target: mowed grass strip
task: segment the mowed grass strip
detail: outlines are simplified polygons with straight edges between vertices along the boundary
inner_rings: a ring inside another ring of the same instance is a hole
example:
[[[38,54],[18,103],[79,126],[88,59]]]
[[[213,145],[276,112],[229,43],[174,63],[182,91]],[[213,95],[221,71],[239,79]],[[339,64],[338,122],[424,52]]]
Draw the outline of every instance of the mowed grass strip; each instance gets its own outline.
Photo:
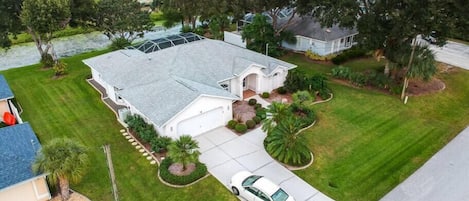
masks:
[[[420,167],[434,154],[452,139],[469,124],[469,80],[469,71],[456,68],[447,73],[441,73],[437,77],[445,82],[446,87],[444,91],[432,94],[415,97],[410,97],[408,102],[405,106],[398,97],[363,89],[358,89],[334,83],[330,84],[334,94],[334,99],[328,103],[315,105],[314,108],[318,116],[317,124],[303,133],[307,138],[315,156],[315,160],[312,166],[307,169],[294,172],[321,191],[337,200],[378,200]],[[325,67],[314,64],[309,66],[304,62],[299,65],[299,70],[312,74],[325,72]],[[285,59],[293,63],[302,59],[298,56],[293,56],[291,60]],[[371,62],[371,68],[378,69],[379,63]],[[367,65],[361,60],[351,64]],[[354,70],[366,70],[362,66]]]
[[[87,196],[93,200],[113,200],[111,186],[102,145],[107,144],[111,145],[112,154],[118,189],[119,199],[132,201],[138,200],[236,200],[236,198],[212,176],[192,186],[184,188],[172,188],[161,183],[157,178],[157,166],[150,164],[119,132],[123,127],[118,123],[114,114],[100,99],[99,93],[90,86],[85,80],[92,72],[80,60],[105,53],[107,51],[97,51],[63,59],[68,64],[69,74],[59,79],[52,79],[53,74],[52,70],[43,70],[37,65],[14,69],[1,72],[5,76],[17,99],[24,110],[22,116],[24,120],[30,122],[42,144],[46,143],[53,138],[62,137],[68,137],[81,142],[88,147],[91,164],[89,171],[80,183],[71,187]]]

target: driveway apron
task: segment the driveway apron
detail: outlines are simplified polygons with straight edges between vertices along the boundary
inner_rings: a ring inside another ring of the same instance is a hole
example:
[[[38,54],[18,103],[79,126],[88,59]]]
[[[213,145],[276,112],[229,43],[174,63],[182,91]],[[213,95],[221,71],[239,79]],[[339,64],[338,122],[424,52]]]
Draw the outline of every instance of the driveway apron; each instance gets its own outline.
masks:
[[[266,134],[259,128],[253,130],[241,136],[237,135],[230,130],[224,127],[221,127],[195,137],[199,144],[201,153],[200,161],[206,164],[209,172],[230,190],[229,183],[232,175],[243,170],[247,170],[256,174],[265,176],[274,182],[278,184],[290,194],[298,201],[306,200],[311,201],[328,201],[333,200],[317,190],[274,160],[270,156],[263,148],[263,141]]]

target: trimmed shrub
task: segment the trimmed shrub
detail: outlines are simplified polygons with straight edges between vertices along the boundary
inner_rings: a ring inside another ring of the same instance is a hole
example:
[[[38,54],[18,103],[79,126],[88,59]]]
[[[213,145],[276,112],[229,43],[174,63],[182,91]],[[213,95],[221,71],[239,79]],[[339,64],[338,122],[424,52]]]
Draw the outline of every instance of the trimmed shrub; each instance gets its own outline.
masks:
[[[332,75],[334,78],[345,79],[350,79],[351,72],[350,68],[342,66],[340,66],[333,68],[331,71]]]
[[[256,110],[263,107],[262,106],[262,105],[258,103],[257,102],[254,106],[255,111]]]
[[[247,131],[247,127],[246,124],[240,123],[236,125],[235,128],[236,132],[241,133],[245,133]]]
[[[55,64],[54,62],[53,69],[54,71],[56,76],[58,76],[66,74],[67,66],[67,64],[63,62],[59,61],[58,60]]]
[[[392,83],[392,79],[384,74],[382,73],[376,73],[372,76],[373,75],[370,75],[369,80],[369,84],[373,85],[374,86],[382,89],[386,89],[389,88]]]
[[[257,101],[256,99],[252,98],[250,100],[249,98],[248,104],[252,106],[256,105]]]
[[[357,72],[355,72],[350,75],[350,80],[352,83],[353,84],[357,86],[361,87],[367,84],[368,79],[363,73]]]
[[[258,116],[261,120],[266,119],[266,109],[264,108],[258,108],[256,111],[256,116]]]
[[[270,95],[269,92],[263,92],[261,95],[262,98],[269,98]]]
[[[334,64],[338,65],[343,63],[349,60],[365,56],[367,51],[363,49],[357,47],[353,47],[345,51],[339,55],[335,57],[331,60]]]
[[[253,120],[247,120],[246,123],[247,128],[250,129],[254,128],[256,126],[256,122]]]
[[[184,185],[189,184],[203,177],[207,174],[207,168],[205,164],[198,162],[196,163],[196,167],[194,171],[188,175],[182,176],[173,175],[168,169],[171,164],[173,164],[172,160],[169,158],[165,158],[161,163],[159,168],[160,172],[160,177],[165,181],[171,184],[180,185]]]
[[[236,120],[230,120],[227,125],[228,127],[229,128],[234,129],[235,127],[238,123]]]
[[[323,89],[322,89],[318,91],[318,95],[324,100],[329,99],[331,95],[330,92],[331,94],[331,90],[327,88]]]
[[[315,92],[313,91],[318,91],[324,88],[327,88],[327,83],[325,82],[327,79],[326,77],[322,75],[317,74],[308,78],[309,87],[309,91]]]
[[[156,152],[161,153],[166,152],[167,150],[168,145],[171,144],[172,140],[170,137],[164,136],[160,136],[162,137],[158,137],[151,140],[153,141],[150,142],[152,150]]]
[[[142,130],[138,131],[138,134],[142,141],[146,142],[150,142],[154,139],[158,137],[158,135],[153,126],[154,125],[151,125],[147,124],[145,128]]]
[[[277,93],[282,94],[286,94],[287,92],[286,88],[282,86],[282,87],[277,88]]]
[[[314,99],[313,98],[311,95],[309,91],[298,91],[292,95],[292,98],[294,102],[299,102],[300,104],[306,101],[310,101]]]
[[[251,119],[257,124],[259,124],[262,120],[259,116],[255,116]]]

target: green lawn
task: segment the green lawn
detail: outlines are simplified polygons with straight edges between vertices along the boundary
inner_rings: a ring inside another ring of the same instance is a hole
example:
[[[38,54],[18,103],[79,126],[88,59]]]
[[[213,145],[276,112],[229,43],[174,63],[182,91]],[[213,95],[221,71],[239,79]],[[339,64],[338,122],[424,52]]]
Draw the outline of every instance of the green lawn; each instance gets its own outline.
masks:
[[[325,63],[313,62],[302,54],[288,53],[288,54],[280,58],[281,59],[297,65],[298,66],[297,70],[310,75],[317,74],[329,74],[332,68],[336,67],[336,65],[329,63]],[[385,60],[382,60],[379,62],[372,58],[361,58],[363,59],[358,59],[343,63],[342,66],[350,67],[354,71],[363,71],[369,69],[373,69],[379,71],[383,71],[385,63]]]
[[[237,199],[212,176],[190,187],[184,188],[172,188],[162,184],[157,178],[157,166],[152,165],[131,146],[119,131],[122,127],[117,121],[115,115],[101,101],[98,93],[85,80],[90,74],[90,70],[80,60],[106,52],[104,51],[84,54],[65,59],[69,69],[69,74],[65,77],[58,79],[51,79],[53,74],[52,70],[41,70],[39,66],[35,65],[1,72],[7,79],[18,101],[24,109],[22,116],[24,120],[30,122],[42,144],[56,137],[68,137],[81,142],[89,147],[91,163],[90,169],[80,184],[70,186],[74,189],[97,201],[112,200],[111,187],[104,155],[101,145],[110,144],[112,153],[120,200],[229,200]]]
[[[315,157],[313,165],[304,170],[294,172],[318,189],[336,200],[378,200],[416,170],[469,124],[469,80],[469,71],[459,69],[452,72],[438,75],[446,84],[446,89],[439,93],[416,97],[410,97],[406,106],[397,97],[362,89],[356,89],[331,82],[331,87],[334,93],[334,99],[330,102],[313,106],[319,119],[317,124],[303,133],[307,138]],[[297,54],[283,59],[299,65],[299,70],[309,73],[326,72],[328,67],[315,64],[309,65],[304,62],[296,63],[302,59]],[[366,62],[356,60],[361,66],[365,66]],[[371,62],[373,67],[379,67],[379,64]]]

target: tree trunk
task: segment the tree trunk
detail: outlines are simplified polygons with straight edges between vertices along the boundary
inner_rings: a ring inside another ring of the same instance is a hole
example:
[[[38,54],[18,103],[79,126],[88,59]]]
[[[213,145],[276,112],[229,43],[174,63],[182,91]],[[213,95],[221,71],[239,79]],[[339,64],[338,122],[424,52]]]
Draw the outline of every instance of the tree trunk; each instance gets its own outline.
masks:
[[[70,198],[69,187],[69,182],[66,178],[60,177],[59,178],[59,184],[60,192],[62,200],[63,201],[65,201],[69,199]]]
[[[402,91],[401,96],[401,100],[404,100],[406,90],[408,86],[409,78],[408,80],[407,72],[411,69],[411,65],[413,60],[416,46],[416,42],[414,38],[412,41],[412,49],[411,53],[407,67],[407,69],[404,75],[404,82]]]
[[[38,50],[40,55],[43,56],[45,52],[46,53],[48,53],[44,51],[42,47],[43,47],[43,42],[40,36],[29,27],[27,27],[26,31],[30,34],[36,46],[37,50]]]
[[[385,75],[388,76],[389,76],[390,73],[389,62],[390,61],[386,61],[384,72]]]

